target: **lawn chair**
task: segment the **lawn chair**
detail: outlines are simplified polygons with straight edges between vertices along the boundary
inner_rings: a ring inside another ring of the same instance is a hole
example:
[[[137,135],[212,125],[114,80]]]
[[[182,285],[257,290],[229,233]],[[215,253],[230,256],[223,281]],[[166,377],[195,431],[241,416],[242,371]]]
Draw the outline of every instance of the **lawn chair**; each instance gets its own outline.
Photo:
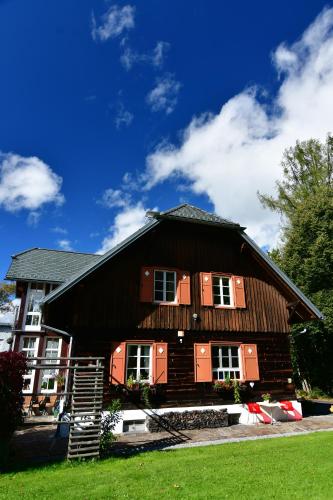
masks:
[[[257,419],[257,423],[271,424],[272,422],[272,418],[267,415],[262,409],[258,403],[249,403],[248,402],[247,407],[249,414],[253,414],[256,415]]]
[[[287,422],[289,419],[289,417],[292,417],[291,420],[296,421],[302,420],[302,416],[293,406],[292,402],[290,401],[282,401],[279,403],[280,407],[285,415],[287,416]]]

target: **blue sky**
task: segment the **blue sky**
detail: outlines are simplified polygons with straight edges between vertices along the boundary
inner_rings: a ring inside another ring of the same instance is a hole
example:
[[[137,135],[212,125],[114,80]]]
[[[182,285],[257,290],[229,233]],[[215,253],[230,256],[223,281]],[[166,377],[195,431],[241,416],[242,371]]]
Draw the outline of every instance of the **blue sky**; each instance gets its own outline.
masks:
[[[274,192],[274,180],[280,176],[279,162],[285,147],[294,145],[296,138],[322,137],[332,130],[333,52],[333,13],[328,3],[319,1],[229,2],[194,0],[190,2],[147,0],[139,2],[120,2],[59,0],[55,2],[15,0],[0,1],[0,58],[1,62],[0,99],[0,271],[3,277],[9,264],[10,255],[31,247],[60,248],[91,252],[106,250],[143,224],[145,210],[151,208],[163,210],[183,202],[191,203],[233,219],[249,227],[249,233],[262,245],[272,245],[277,241],[279,220],[261,208],[256,200],[256,191]]]

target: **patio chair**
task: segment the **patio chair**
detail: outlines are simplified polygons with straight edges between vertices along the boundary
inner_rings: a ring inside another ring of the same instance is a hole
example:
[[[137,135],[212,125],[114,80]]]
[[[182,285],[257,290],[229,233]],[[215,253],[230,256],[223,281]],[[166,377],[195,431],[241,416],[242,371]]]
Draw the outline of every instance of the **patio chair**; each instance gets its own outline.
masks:
[[[290,401],[282,401],[279,403],[280,407],[285,415],[287,416],[287,422],[289,419],[290,416],[292,420],[297,421],[302,420],[302,416],[293,406],[292,402]]]
[[[272,419],[264,412],[258,403],[249,403],[248,402],[247,407],[249,414],[253,414],[257,416],[257,422],[259,423],[270,424],[272,423]]]

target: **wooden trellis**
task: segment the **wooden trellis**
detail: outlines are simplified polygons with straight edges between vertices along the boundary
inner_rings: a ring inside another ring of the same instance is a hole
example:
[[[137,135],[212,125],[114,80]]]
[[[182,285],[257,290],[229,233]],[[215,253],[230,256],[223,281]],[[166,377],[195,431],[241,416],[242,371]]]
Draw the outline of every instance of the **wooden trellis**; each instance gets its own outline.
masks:
[[[56,422],[56,423],[70,426],[67,458],[72,459],[84,457],[99,457],[102,413],[104,367],[103,362],[105,358],[97,357],[65,357],[52,358],[38,357],[29,359],[28,369],[41,370],[60,370],[67,373],[68,381],[66,391],[53,394],[59,397],[67,397],[70,418],[69,422]]]

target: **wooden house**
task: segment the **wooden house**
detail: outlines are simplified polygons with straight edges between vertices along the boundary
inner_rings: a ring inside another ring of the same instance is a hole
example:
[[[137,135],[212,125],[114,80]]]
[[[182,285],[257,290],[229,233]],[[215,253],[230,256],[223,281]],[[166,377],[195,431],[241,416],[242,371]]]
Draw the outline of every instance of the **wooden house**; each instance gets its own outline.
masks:
[[[224,404],[215,382],[237,379],[252,400],[259,400],[263,392],[270,392],[275,399],[295,399],[289,343],[290,324],[321,317],[321,313],[290,280],[248,236],[240,225],[190,205],[185,204],[164,212],[150,212],[145,226],[102,256],[49,250],[33,249],[14,256],[6,278],[17,281],[17,294],[21,299],[21,310],[15,330],[14,350],[24,350],[28,356],[39,355],[53,356],[61,354],[105,356],[110,397],[121,397],[124,407],[124,421],[139,422],[143,417],[129,393],[139,383],[151,385],[153,408],[184,409],[191,407],[220,407]],[[39,387],[50,394],[56,390],[56,382],[46,376],[33,380],[28,376],[25,391],[30,394]]]

